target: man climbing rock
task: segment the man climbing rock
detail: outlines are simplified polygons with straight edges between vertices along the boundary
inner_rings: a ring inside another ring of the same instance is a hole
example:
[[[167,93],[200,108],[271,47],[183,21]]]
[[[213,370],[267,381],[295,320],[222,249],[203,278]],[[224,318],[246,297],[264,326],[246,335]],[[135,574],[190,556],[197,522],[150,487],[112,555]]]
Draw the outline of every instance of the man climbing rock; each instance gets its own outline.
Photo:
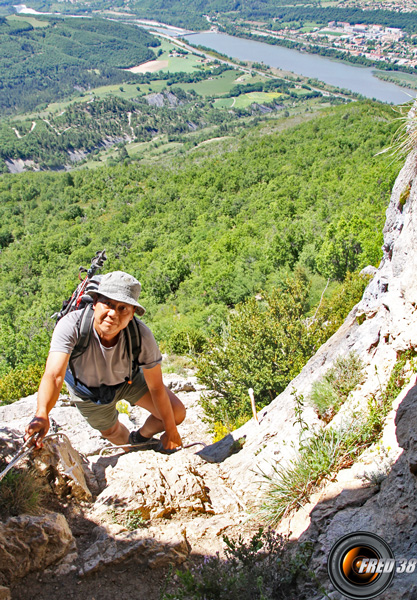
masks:
[[[142,285],[134,277],[121,271],[114,271],[103,276],[96,291],[89,293],[93,298],[93,304],[86,309],[73,311],[64,316],[57,324],[52,337],[49,355],[38,392],[36,415],[26,427],[26,439],[33,435],[36,445],[40,446],[49,429],[49,413],[56,403],[65,380],[72,400],[91,426],[100,431],[103,436],[115,445],[140,444],[139,448],[156,450],[168,453],[177,450],[183,443],[176,427],[185,419],[185,408],[179,399],[163,384],[161,368],[162,357],[153,335],[149,328],[135,317],[135,312],[141,317],[146,311],[138,302]],[[140,429],[130,433],[118,419],[116,404],[121,399],[145,409],[151,413]],[[130,331],[133,319],[138,333],[137,357],[132,356],[132,338]],[[80,335],[86,326],[90,329],[81,352],[78,347]],[[160,441],[152,436],[163,431]]]

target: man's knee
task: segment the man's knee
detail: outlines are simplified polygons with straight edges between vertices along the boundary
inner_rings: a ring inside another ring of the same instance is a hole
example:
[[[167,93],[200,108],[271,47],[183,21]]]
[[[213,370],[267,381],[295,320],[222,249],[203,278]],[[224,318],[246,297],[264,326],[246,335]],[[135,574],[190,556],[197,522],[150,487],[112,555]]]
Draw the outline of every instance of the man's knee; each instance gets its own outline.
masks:
[[[178,400],[178,401],[173,407],[174,416],[176,424],[177,425],[178,425],[183,422],[186,416],[186,409],[182,402]]]

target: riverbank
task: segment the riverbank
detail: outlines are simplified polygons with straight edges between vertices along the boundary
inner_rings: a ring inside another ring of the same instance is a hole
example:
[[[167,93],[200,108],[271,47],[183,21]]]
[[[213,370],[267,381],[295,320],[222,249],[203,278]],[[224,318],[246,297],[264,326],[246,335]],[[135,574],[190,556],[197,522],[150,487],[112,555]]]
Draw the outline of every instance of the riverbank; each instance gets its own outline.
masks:
[[[390,82],[402,87],[410,89],[417,90],[417,75],[411,75],[406,73],[396,72],[391,72],[375,70],[374,73],[375,77],[383,81]]]
[[[374,99],[387,103],[404,104],[410,97],[415,98],[415,92],[410,88],[406,89],[396,84],[377,78],[374,73],[375,69],[363,66],[349,64],[335,59],[277,45],[270,45],[264,42],[232,36],[227,34],[210,31],[203,34],[197,33],[185,36],[186,41],[194,45],[201,46],[212,49],[228,57],[232,57],[237,60],[268,66],[325,83],[347,93],[352,92],[370,99]]]

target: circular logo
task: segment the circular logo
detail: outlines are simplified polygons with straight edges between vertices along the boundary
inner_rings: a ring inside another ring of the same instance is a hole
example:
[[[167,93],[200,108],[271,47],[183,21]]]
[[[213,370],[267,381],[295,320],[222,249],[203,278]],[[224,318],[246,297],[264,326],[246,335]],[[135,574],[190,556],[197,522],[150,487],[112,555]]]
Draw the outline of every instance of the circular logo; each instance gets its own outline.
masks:
[[[374,598],[387,589],[391,583],[395,572],[395,558],[389,545],[381,538],[375,534],[368,532],[354,532],[343,537],[334,544],[329,555],[327,567],[330,579],[335,589],[350,599],[357,600],[366,600]]]

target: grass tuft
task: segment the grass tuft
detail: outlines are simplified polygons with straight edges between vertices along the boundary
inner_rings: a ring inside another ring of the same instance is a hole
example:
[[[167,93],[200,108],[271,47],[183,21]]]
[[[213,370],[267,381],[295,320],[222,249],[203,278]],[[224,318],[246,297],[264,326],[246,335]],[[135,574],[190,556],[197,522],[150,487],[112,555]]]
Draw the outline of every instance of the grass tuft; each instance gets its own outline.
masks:
[[[39,514],[42,500],[45,494],[45,488],[43,483],[34,469],[22,470],[14,470],[9,471],[0,483],[0,517],[3,519],[13,516],[17,516],[21,514]]]
[[[259,512],[271,526],[278,524],[280,520],[301,507],[308,502],[310,495],[319,489],[323,481],[333,473],[352,464],[356,449],[351,430],[344,431],[329,429],[322,429],[310,438],[302,447],[300,453],[285,466],[274,465],[272,475],[262,474],[269,485]]]
[[[351,391],[364,380],[363,371],[364,364],[355,352],[351,352],[345,357],[341,357],[337,358],[332,368],[329,369],[321,380],[313,384],[310,399],[311,404],[313,405],[319,418],[328,423],[338,411],[342,405],[347,399]]]

